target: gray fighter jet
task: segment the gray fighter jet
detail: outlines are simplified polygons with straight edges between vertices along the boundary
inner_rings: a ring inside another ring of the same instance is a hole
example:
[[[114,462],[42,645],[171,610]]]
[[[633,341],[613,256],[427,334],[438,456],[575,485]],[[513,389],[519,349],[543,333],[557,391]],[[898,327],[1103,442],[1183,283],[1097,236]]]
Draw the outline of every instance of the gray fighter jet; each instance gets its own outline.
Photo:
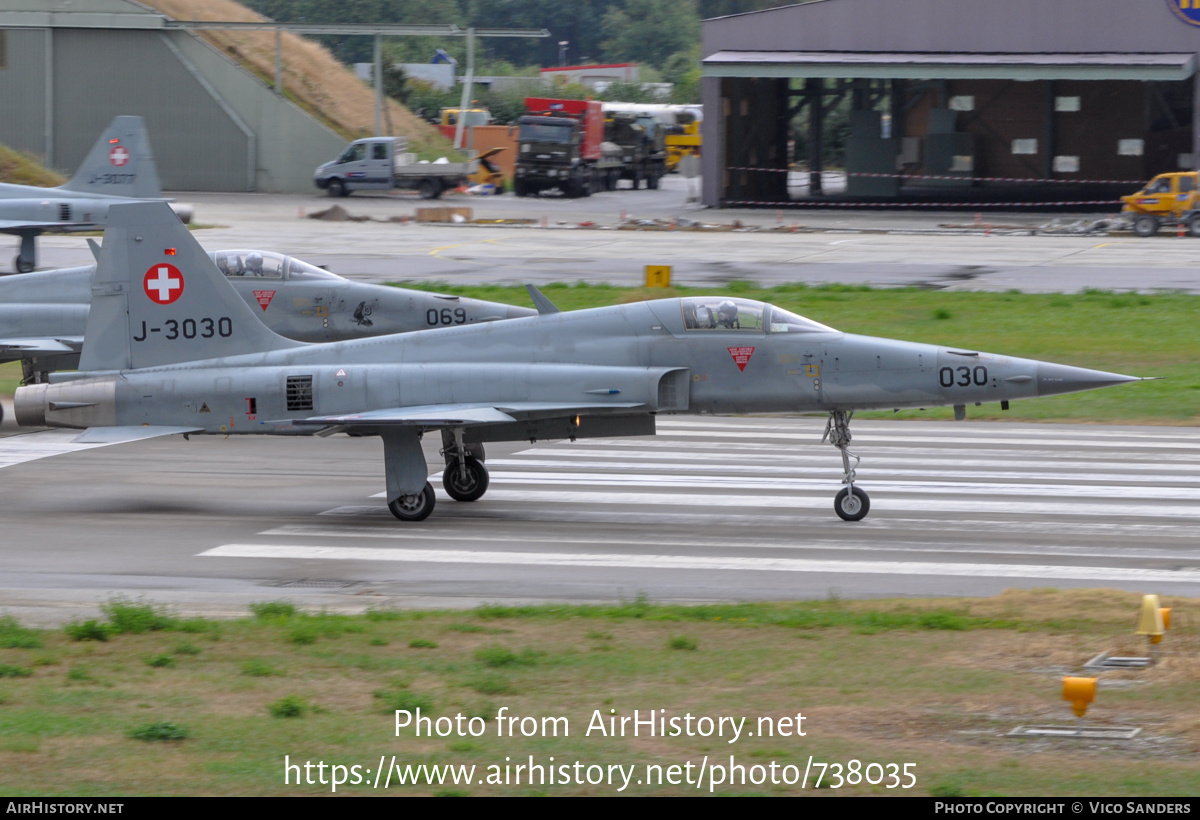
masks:
[[[104,225],[109,205],[131,200],[162,200],[162,191],[142,118],[135,116],[117,116],[95,144],[73,177],[62,186],[55,188],[0,183],[0,232],[20,236],[20,249],[14,261],[15,271],[22,273],[33,271],[36,266],[36,237],[42,233],[94,229]],[[192,218],[191,206],[174,204],[172,208],[185,223]]]
[[[857,410],[968,405],[1066,393],[1136,381],[1136,377],[975,351],[847,334],[763,302],[725,297],[668,299],[362,340],[307,345],[280,337],[267,328],[165,206],[151,203],[113,207],[92,290],[93,297],[79,373],[55,373],[51,383],[20,387],[14,401],[20,425],[88,428],[79,441],[116,441],[189,433],[306,435],[345,432],[383,439],[388,507],[403,522],[427,518],[436,503],[420,441],[423,433],[442,432],[445,489],[454,500],[476,501],[489,486],[481,445],[485,442],[654,434],[657,414],[827,412],[827,440],[842,453],[845,487],[835,496],[834,509],[843,520],[861,520],[869,510],[868,496],[856,483],[857,457],[849,452],[851,415]]]
[[[293,257],[268,251],[226,250],[208,254],[253,312],[275,332],[292,339],[309,342],[335,341],[533,315],[532,309],[479,300],[350,281]],[[51,371],[77,368],[92,294],[91,284],[96,265],[0,278],[0,362],[22,359],[24,383],[42,382]]]

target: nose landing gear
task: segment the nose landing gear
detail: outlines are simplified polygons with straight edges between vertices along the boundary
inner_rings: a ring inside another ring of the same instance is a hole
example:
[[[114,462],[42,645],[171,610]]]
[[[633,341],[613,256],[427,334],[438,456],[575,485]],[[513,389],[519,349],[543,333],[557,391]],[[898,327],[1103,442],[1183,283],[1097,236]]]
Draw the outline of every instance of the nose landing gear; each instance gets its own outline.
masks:
[[[837,515],[845,521],[857,521],[863,519],[870,510],[870,502],[867,493],[854,485],[857,467],[861,459],[847,449],[852,437],[848,426],[854,413],[840,410],[832,410],[822,441],[827,441],[840,451],[843,463],[844,473],[843,483],[847,485],[834,498],[834,508]],[[850,458],[854,458],[854,467],[850,463]]]

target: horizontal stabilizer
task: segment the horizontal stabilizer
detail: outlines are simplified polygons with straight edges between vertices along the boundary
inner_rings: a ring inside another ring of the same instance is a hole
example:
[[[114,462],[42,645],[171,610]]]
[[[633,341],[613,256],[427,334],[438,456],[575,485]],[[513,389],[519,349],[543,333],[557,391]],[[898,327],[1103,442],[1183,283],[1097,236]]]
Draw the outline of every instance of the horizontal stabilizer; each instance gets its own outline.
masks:
[[[19,351],[26,354],[35,355],[47,355],[79,352],[83,343],[82,337],[65,337],[60,339],[47,339],[43,338],[27,339],[0,339],[0,352]]]
[[[312,417],[294,421],[298,425],[360,427],[403,425],[438,427],[447,426],[466,426],[507,423],[526,419],[631,410],[644,407],[642,403],[598,403],[594,404],[535,402],[492,404],[467,404],[420,406],[384,409],[348,415]]]
[[[129,442],[170,435],[185,434],[196,432],[202,432],[202,428],[193,427],[140,425],[136,426],[98,427],[89,428],[73,439],[74,443],[99,444],[109,444]]]

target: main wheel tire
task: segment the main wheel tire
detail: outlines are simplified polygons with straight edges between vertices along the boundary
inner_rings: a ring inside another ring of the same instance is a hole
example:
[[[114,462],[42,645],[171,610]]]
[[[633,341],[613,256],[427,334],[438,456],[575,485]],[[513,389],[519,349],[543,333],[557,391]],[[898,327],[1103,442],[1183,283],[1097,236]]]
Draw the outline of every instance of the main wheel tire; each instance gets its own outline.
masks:
[[[430,178],[423,178],[418,185],[418,193],[422,199],[434,199],[441,195],[441,185],[437,180]]]
[[[1141,215],[1136,218],[1133,223],[1133,232],[1140,237],[1149,237],[1155,235],[1159,229],[1159,220],[1155,217],[1151,215]]]
[[[34,262],[23,260],[19,255],[14,258],[14,269],[19,273],[27,273],[32,272],[35,268]]]
[[[329,196],[336,198],[344,197],[348,195],[348,191],[342,180],[334,178],[330,180],[328,184],[327,191]]]
[[[443,485],[447,493],[452,499],[462,502],[472,502],[482,497],[488,488],[489,482],[489,474],[485,466],[478,460],[468,456],[465,460],[465,467],[466,475],[465,479],[461,476],[456,459],[447,465],[443,473]]]
[[[388,508],[397,519],[407,522],[421,521],[428,517],[434,509],[436,498],[432,487],[427,481],[422,491],[413,495],[406,495],[388,503]]]
[[[869,512],[870,504],[868,495],[858,487],[854,487],[852,497],[849,488],[843,488],[836,496],[834,502],[834,508],[837,515],[845,521],[858,521],[864,518]]]

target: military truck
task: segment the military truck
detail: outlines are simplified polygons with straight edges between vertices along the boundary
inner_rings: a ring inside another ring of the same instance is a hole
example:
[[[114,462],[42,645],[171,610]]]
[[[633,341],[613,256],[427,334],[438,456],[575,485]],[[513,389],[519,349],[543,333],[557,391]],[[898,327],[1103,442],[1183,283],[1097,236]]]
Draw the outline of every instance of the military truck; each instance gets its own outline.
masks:
[[[515,165],[513,191],[519,197],[538,194],[542,191],[556,188],[568,197],[585,197],[596,191],[611,190],[625,169],[619,147],[605,141],[605,122],[600,102],[590,100],[562,100],[543,98],[525,98],[526,113],[518,119],[518,153]]]
[[[653,115],[646,113],[614,112],[606,123],[606,139],[620,148],[622,163],[619,179],[629,180],[635,190],[644,183],[648,189],[657,189],[661,178],[667,173],[666,164],[665,128]]]
[[[477,160],[453,163],[443,160],[432,162],[418,161],[416,154],[407,152],[407,140],[403,137],[375,137],[352,141],[337,158],[318,167],[314,174],[314,184],[333,197],[344,197],[356,190],[379,190],[402,189],[416,190],[423,199],[437,199],[445,191],[469,184],[469,176],[478,169]]]

